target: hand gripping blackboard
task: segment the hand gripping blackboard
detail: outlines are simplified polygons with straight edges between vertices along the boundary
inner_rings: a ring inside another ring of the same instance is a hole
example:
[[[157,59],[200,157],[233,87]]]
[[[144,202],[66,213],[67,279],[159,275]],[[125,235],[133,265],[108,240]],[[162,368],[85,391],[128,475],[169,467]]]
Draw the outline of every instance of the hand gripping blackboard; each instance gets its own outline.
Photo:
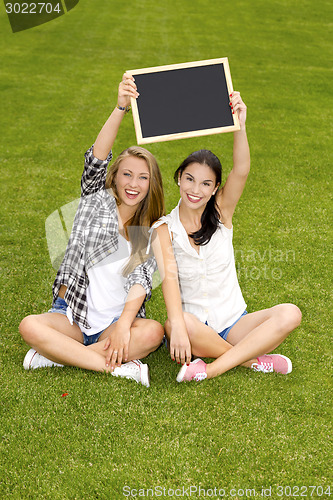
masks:
[[[134,76],[139,94],[138,99],[131,98],[134,123],[138,144],[142,144],[235,131],[240,129],[237,114],[233,114],[229,104],[230,100],[229,96],[233,90],[229,66],[227,58],[222,58],[194,62],[132,70],[126,71]]]

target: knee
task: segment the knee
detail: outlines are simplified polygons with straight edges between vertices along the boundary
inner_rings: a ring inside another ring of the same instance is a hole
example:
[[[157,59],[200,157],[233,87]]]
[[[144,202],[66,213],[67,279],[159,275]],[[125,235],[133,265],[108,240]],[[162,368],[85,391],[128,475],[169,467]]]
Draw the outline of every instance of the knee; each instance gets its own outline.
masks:
[[[300,325],[302,318],[302,313],[301,311],[297,306],[293,304],[289,304],[289,309],[290,321],[291,321],[293,325],[293,329],[294,329]]]
[[[281,327],[285,330],[290,332],[299,326],[302,318],[302,314],[300,310],[296,305],[292,304],[281,304],[279,307],[278,316],[278,320]]]
[[[19,331],[23,339],[27,344],[31,345],[35,345],[40,338],[40,329],[38,328],[39,322],[38,323],[39,314],[30,314],[32,315],[24,317],[19,325]]]
[[[152,346],[157,348],[161,343],[164,336],[164,330],[161,324],[155,320],[151,320],[150,319],[149,324],[147,324],[145,328],[146,340],[148,344]]]
[[[194,338],[196,335],[198,331],[198,324],[199,320],[198,320],[190,313],[184,312],[183,315],[187,332],[190,339],[190,340]],[[165,331],[167,335],[167,337],[170,337],[171,329],[171,324],[169,319],[167,319],[164,325]]]
[[[193,321],[191,317],[191,314],[184,312],[183,314],[185,322],[185,325],[189,335],[189,329],[190,327],[192,332],[193,330],[194,332]],[[169,319],[167,319],[164,324],[165,334],[166,332],[167,337],[170,337],[171,331],[171,323]]]
[[[197,321],[195,317],[192,314],[184,312],[184,318],[186,327],[190,341],[193,340],[198,330],[197,325]]]
[[[19,331],[23,339],[26,343],[30,344],[34,342],[36,338],[36,332],[37,316],[35,315],[30,315],[22,319],[19,325]]]
[[[165,332],[167,335],[168,336],[170,336],[171,326],[170,319],[169,321],[168,317],[164,324],[164,328]]]

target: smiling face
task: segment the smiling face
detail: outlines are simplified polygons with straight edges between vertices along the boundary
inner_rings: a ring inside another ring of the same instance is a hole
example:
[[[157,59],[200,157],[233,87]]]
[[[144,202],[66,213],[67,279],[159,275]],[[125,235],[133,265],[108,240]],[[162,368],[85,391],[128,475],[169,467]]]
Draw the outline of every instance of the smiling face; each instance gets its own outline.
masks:
[[[184,170],[178,179],[182,201],[188,208],[197,209],[204,207],[210,199],[216,192],[218,188],[216,184],[216,176],[212,169],[207,164],[194,163],[190,163]]]
[[[126,156],[120,163],[115,179],[115,183],[120,202],[120,204],[124,204],[135,209],[148,193],[149,189],[150,175],[148,165],[144,159],[132,156]]]

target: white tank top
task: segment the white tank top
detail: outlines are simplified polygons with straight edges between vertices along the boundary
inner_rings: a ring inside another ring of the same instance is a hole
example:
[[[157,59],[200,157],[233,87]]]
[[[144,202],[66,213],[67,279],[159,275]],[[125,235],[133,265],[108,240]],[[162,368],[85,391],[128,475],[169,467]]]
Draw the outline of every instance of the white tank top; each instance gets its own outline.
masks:
[[[153,227],[166,223],[172,236],[172,244],[178,268],[178,273],[183,310],[193,314],[203,323],[207,322],[213,329],[219,332],[230,326],[239,318],[246,308],[246,304],[243,297],[238,283],[232,241],[233,229],[228,229],[221,222],[208,244],[199,247],[199,253],[191,245],[186,231],[179,218],[179,203],[172,212],[155,223]]]
[[[88,270],[89,284],[86,291],[88,312],[87,318],[88,322],[91,327],[90,329],[81,328],[86,335],[92,335],[106,328],[112,323],[113,319],[120,316],[124,308],[127,295],[124,287],[127,279],[122,275],[122,271],[126,262],[127,262],[131,252],[131,244],[123,236],[119,235],[118,244],[118,250],[110,255],[99,263]]]

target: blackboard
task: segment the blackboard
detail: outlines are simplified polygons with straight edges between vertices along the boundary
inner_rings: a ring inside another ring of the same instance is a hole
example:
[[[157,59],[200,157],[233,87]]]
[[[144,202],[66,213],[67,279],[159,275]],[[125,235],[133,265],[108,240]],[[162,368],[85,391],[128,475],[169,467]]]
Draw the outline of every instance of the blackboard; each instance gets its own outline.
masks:
[[[229,104],[230,100],[229,96],[233,90],[229,66],[227,58],[215,59],[126,71],[134,76],[139,94],[138,99],[131,99],[135,129],[138,144],[142,144],[177,139],[234,131],[240,129],[237,114],[233,114]]]

